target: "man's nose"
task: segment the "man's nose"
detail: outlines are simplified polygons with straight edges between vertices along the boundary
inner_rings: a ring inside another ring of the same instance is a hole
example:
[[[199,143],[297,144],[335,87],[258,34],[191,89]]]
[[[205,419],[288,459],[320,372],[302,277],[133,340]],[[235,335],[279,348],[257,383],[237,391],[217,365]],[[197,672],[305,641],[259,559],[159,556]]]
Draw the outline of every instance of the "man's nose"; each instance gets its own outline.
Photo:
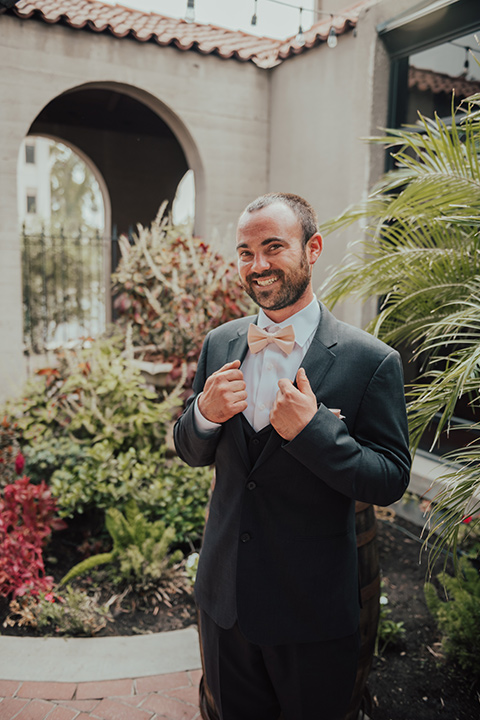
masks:
[[[264,272],[270,268],[270,263],[266,257],[262,254],[257,254],[259,255],[255,255],[252,264],[252,271],[258,273]]]

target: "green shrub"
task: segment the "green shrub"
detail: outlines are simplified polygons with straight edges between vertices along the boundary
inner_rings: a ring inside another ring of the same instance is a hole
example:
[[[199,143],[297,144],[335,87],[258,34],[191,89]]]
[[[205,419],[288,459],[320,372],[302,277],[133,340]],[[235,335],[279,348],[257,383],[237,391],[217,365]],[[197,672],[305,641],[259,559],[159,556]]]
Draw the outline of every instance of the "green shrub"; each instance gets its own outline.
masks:
[[[179,544],[196,543],[202,535],[211,471],[205,468],[188,468],[176,458],[168,458],[165,441],[175,408],[181,403],[176,389],[161,401],[156,394],[145,387],[140,372],[120,349],[117,340],[96,342],[91,348],[61,354],[59,366],[45,371],[27,386],[23,399],[11,405],[10,409],[23,433],[26,470],[34,482],[48,481],[57,500],[59,514],[64,517],[103,512],[114,507],[124,512],[130,498],[135,501],[148,520],[161,519],[175,530],[175,541]]]
[[[4,623],[8,626],[29,626],[41,629],[48,633],[65,636],[91,636],[97,633],[105,627],[108,621],[112,619],[108,605],[99,605],[98,594],[90,595],[85,592],[67,587],[61,596],[53,592],[36,595],[26,594],[10,602],[10,613]]]
[[[37,622],[40,629],[53,629],[56,635],[71,636],[83,636],[88,637],[97,633],[105,627],[108,621],[112,619],[108,605],[99,604],[98,594],[90,595],[83,591],[66,588],[61,602],[53,602],[44,601],[40,603],[37,612]]]
[[[51,481],[52,492],[56,496],[60,515],[66,517],[85,512],[94,507],[103,510],[114,507],[123,511],[132,498],[148,519],[161,519],[175,530],[176,542],[181,543],[188,542],[195,543],[201,536],[205,519],[205,511],[212,474],[208,468],[189,468],[176,457],[166,458],[165,447],[154,451],[147,447],[138,450],[132,447],[125,452],[115,454],[113,445],[107,440],[85,449],[82,459],[71,457],[66,459],[63,467],[52,474]]]
[[[183,558],[182,552],[177,551],[169,555],[170,547],[175,537],[174,529],[166,526],[164,522],[158,520],[153,522],[147,521],[134,501],[130,501],[126,506],[124,515],[116,508],[108,509],[106,515],[106,526],[113,542],[113,548],[111,552],[92,556],[74,566],[61,581],[61,586],[70,583],[73,579],[89,572],[100,565],[109,565],[109,573],[116,582],[132,582],[140,586],[152,580],[158,581],[169,567]]]
[[[161,517],[167,525],[172,526],[175,530],[177,542],[195,544],[201,539],[205,522],[205,514],[212,478],[212,469],[205,467],[188,467],[177,457],[173,457],[164,463],[159,474],[148,488],[143,486],[138,493],[138,502],[148,515]]]
[[[480,576],[477,570],[465,557],[459,561],[459,570],[457,576],[451,576],[444,572],[440,574],[438,578],[446,590],[446,599],[442,601],[432,583],[426,583],[425,588],[426,602],[442,633],[442,645],[446,655],[460,666],[464,672],[478,682],[480,675]]]
[[[58,468],[62,468],[67,464],[70,466],[75,466],[81,464],[84,460],[86,452],[86,446],[80,444],[66,435],[62,437],[51,437],[47,438],[43,437],[32,445],[27,445],[23,448],[25,459],[25,473],[30,477],[31,481],[37,484],[42,481],[49,483],[52,475]]]
[[[10,413],[16,418],[23,435],[23,440],[34,448],[39,441],[68,436],[81,444],[90,445],[107,439],[118,451],[130,448],[158,447],[163,444],[174,409],[181,405],[178,389],[160,401],[156,393],[146,388],[140,371],[132,362],[127,351],[122,353],[117,340],[110,339],[94,342],[92,346],[79,351],[65,351],[58,355],[58,367],[47,369],[28,383],[22,399],[9,404]]]

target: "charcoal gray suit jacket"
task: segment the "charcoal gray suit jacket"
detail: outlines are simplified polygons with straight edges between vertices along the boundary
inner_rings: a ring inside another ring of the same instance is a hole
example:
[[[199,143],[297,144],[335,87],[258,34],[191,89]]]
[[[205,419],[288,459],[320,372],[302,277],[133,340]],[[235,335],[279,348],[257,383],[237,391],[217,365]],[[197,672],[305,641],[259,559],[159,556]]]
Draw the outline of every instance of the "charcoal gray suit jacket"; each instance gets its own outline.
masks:
[[[248,324],[256,321],[256,316],[235,320],[210,332],[205,339],[194,383],[194,394],[173,430],[178,455],[191,466],[215,465],[216,479],[199,564],[195,590],[198,605],[221,627],[230,628],[237,620],[242,631],[251,642],[268,645],[305,642],[347,636],[358,627],[359,605],[354,500],[386,506],[400,498],[408,485],[410,462],[402,366],[397,352],[372,336],[338,320],[321,304],[321,318],[313,341],[302,363],[319,405],[313,420],[290,442],[283,440],[273,428],[259,460],[251,467],[241,415],[234,416],[209,438],[200,436],[194,422],[194,401],[208,377],[226,363],[246,356]],[[340,421],[328,408],[339,408],[346,419]]]

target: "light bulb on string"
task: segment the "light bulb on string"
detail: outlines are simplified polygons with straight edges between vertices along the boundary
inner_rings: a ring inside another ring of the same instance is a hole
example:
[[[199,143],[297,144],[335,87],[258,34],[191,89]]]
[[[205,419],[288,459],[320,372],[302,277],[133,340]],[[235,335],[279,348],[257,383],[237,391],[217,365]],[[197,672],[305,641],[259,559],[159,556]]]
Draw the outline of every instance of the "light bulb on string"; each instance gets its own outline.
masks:
[[[298,32],[295,38],[296,44],[302,47],[305,45],[305,38],[303,33],[302,22],[302,17],[303,9],[301,6],[299,9],[300,13],[299,18],[299,25]]]
[[[257,24],[257,4],[258,0],[254,0],[254,12],[251,19],[251,24],[252,26],[256,26]]]
[[[465,54],[464,69],[462,74],[466,77],[468,73],[470,64],[469,61],[469,55],[470,49],[467,45],[465,48]]]
[[[338,41],[337,36],[335,29],[332,24],[329,31],[327,40],[327,44],[329,48],[334,49],[337,45]]]
[[[194,22],[195,18],[195,12],[194,1],[196,0],[187,0],[187,6],[186,10],[185,19],[188,22]]]

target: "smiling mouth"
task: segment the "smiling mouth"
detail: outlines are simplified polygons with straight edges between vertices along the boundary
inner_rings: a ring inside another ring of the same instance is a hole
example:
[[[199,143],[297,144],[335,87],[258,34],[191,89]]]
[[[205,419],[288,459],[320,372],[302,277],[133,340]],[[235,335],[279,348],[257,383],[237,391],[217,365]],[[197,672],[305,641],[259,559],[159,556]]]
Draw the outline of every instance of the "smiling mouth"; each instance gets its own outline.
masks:
[[[259,286],[262,287],[267,287],[271,285],[276,282],[277,282],[278,278],[279,277],[269,277],[271,278],[263,279],[258,278],[253,281]]]

